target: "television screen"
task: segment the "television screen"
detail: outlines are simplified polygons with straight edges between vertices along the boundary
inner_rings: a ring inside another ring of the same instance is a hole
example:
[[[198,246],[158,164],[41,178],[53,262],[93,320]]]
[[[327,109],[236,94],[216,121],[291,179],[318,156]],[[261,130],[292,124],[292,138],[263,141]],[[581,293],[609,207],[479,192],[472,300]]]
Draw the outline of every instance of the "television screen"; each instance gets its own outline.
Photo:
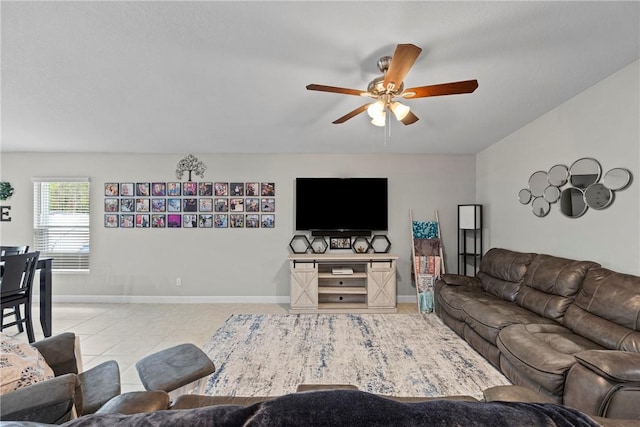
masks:
[[[363,233],[368,234],[372,231],[384,231],[388,230],[387,178],[296,178],[295,205],[296,230],[311,230],[314,235],[328,235],[350,232],[354,235]]]

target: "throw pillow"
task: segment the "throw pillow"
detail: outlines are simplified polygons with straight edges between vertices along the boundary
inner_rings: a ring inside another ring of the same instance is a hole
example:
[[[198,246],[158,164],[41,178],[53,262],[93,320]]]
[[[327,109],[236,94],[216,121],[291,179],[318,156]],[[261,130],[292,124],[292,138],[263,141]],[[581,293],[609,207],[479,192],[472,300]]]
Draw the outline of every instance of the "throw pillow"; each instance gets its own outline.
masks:
[[[4,394],[32,384],[50,379],[54,377],[54,373],[37,349],[26,343],[0,333],[1,344],[0,345],[0,394]]]

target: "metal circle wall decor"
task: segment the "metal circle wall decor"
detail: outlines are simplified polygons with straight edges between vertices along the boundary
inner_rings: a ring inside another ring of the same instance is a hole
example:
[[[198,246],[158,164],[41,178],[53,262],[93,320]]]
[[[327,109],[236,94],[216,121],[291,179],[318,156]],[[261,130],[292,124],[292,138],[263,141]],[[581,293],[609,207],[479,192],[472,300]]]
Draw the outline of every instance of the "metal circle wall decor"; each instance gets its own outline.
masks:
[[[544,217],[551,211],[551,204],[558,203],[559,209],[564,215],[570,218],[577,218],[585,214],[589,208],[596,210],[602,210],[613,204],[615,197],[615,192],[626,189],[632,183],[632,175],[628,169],[616,167],[603,174],[601,164],[594,158],[585,157],[577,160],[568,167],[562,164],[557,164],[553,166],[546,172],[540,170],[533,173],[529,178],[527,188],[522,188],[518,193],[518,201],[525,206],[531,203],[533,214],[538,217]],[[570,187],[562,189],[568,183]]]
[[[559,187],[557,187],[553,185],[549,185],[545,190],[543,196],[545,200],[549,203],[553,203],[557,202],[560,197],[560,192],[561,194]]]
[[[549,202],[542,197],[535,197],[532,203],[532,210],[534,214],[539,217],[543,217],[547,215],[550,210],[550,206]]]
[[[548,180],[549,184],[553,186],[560,187],[566,184],[568,179],[569,173],[567,166],[560,164],[552,166],[549,170],[548,175]]]
[[[537,171],[532,174],[529,179],[529,189],[532,196],[537,197],[543,196],[545,188],[548,186],[548,182],[547,173],[543,171]]]
[[[613,168],[607,172],[604,176],[603,181],[604,186],[609,189],[613,191],[619,191],[625,188],[630,184],[631,180],[631,174],[628,169],[620,168]]]
[[[531,201],[532,197],[530,190],[525,188],[526,189],[521,189],[518,195],[519,202],[526,205],[527,204]]]
[[[585,189],[589,186],[598,182],[601,176],[601,167],[598,161],[592,158],[582,158],[575,161],[569,168],[569,181],[575,188]]]
[[[586,203],[590,208],[594,209],[599,210],[603,209],[607,207],[612,203],[613,199],[613,191],[607,188],[601,183],[591,184],[585,191],[584,194],[584,199]]]

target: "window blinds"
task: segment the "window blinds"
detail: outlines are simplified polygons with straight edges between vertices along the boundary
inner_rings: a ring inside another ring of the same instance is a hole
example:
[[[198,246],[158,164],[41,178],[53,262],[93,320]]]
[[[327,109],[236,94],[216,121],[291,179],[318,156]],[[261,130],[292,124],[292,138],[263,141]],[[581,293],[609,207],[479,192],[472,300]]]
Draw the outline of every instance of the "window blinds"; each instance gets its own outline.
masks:
[[[53,270],[82,271],[89,271],[90,245],[90,183],[88,178],[33,178],[34,194],[34,249],[41,252],[40,257],[53,257]]]

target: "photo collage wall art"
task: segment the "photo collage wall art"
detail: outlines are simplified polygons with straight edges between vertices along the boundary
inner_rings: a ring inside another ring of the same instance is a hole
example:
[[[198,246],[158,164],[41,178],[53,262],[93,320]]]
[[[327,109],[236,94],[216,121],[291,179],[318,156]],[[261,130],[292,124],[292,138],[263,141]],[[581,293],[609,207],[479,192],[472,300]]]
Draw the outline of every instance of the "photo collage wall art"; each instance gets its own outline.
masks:
[[[275,182],[190,182],[108,182],[104,184],[104,227],[109,228],[275,228]]]

